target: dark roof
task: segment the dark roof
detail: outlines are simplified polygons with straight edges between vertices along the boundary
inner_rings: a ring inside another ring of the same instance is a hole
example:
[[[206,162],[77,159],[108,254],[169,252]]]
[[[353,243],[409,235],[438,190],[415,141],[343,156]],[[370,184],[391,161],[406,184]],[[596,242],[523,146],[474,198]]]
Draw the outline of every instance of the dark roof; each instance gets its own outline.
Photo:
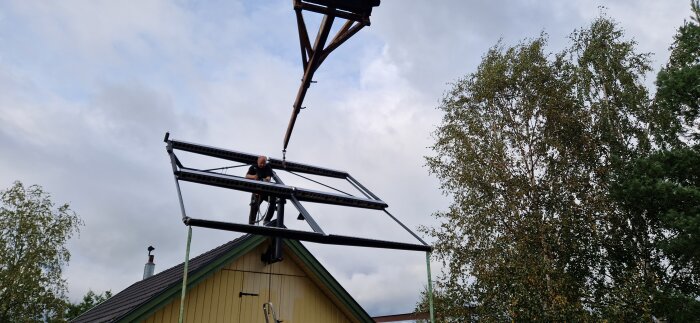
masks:
[[[133,284],[114,296],[94,307],[70,322],[109,322],[118,320],[128,314],[133,310],[153,299],[163,292],[177,284],[181,284],[182,280],[184,262],[162,272]],[[189,264],[188,276],[207,266],[209,264],[237,247],[252,236],[246,235],[208,251],[194,258],[190,259]]]

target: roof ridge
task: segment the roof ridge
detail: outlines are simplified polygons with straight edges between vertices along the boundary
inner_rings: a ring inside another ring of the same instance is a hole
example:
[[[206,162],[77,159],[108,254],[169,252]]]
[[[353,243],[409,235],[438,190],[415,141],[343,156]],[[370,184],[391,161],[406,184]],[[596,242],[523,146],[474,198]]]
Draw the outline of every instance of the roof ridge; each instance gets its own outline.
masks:
[[[213,253],[215,250],[223,248],[230,244],[234,244],[239,242],[243,240],[249,236],[252,236],[249,234],[244,235],[224,243],[200,254],[188,260],[191,262],[204,256]],[[184,261],[165,269],[160,272],[140,281],[135,282],[134,284],[141,282],[161,274],[165,272],[184,265]],[[188,275],[189,273],[191,271],[188,271]]]

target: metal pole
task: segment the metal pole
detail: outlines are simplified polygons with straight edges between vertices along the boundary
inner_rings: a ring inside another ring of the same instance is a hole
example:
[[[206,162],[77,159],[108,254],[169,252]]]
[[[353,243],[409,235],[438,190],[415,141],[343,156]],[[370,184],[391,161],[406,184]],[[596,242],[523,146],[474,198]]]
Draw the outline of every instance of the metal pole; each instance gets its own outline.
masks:
[[[350,183],[356,189],[366,197],[369,199],[373,198],[369,195],[358,186],[352,181],[347,177],[346,176],[346,181]]]
[[[176,174],[178,170],[177,165],[177,161],[172,148],[172,142],[168,142],[166,149],[169,155],[174,176],[175,183],[180,205],[182,219],[183,221],[187,218],[184,203],[182,196],[178,178]],[[169,133],[166,133],[166,141],[169,136]]]
[[[430,318],[431,323],[435,323],[434,313],[433,298],[433,293],[432,282],[430,264],[430,252],[426,252],[426,264],[427,266],[428,284],[429,304]]]
[[[419,241],[424,245],[428,246],[428,244],[415,233],[406,226],[389,212],[385,209],[384,212],[388,215],[397,223],[413,236],[415,238]]]
[[[353,186],[364,195],[368,198],[372,198],[379,200],[379,198],[367,189],[360,183],[355,179],[348,175],[345,179]],[[382,210],[393,219],[397,223],[424,245],[428,246],[428,244],[415,233],[406,226],[389,212],[386,209]]]
[[[353,182],[363,190],[367,192],[373,199],[378,200],[382,200],[374,194],[368,189],[365,187],[358,181],[355,178],[348,174],[347,179],[348,179],[352,182],[351,183]]]
[[[286,199],[279,199],[278,204],[277,222],[276,223],[278,228],[284,228],[284,215]],[[282,237],[274,237],[274,248],[273,261],[278,261],[282,260]]]
[[[175,179],[175,180],[177,192],[179,200],[180,207],[181,211],[182,219],[184,222],[187,217],[185,209],[183,200],[179,183],[179,181],[176,176]]]
[[[188,270],[189,256],[191,242],[192,232],[192,227],[188,225],[188,234],[186,248],[186,252],[184,266],[183,281],[182,285],[181,298],[180,310],[179,315],[179,323],[184,323],[184,306],[186,293],[187,283]]]

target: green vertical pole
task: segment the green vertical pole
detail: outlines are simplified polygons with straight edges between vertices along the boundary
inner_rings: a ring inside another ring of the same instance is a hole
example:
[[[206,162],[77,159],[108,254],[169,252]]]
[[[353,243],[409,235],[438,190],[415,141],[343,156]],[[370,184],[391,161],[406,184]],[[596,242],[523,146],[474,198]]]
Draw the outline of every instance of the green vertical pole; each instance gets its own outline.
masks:
[[[183,281],[182,286],[181,297],[181,301],[179,315],[179,323],[183,323],[184,319],[184,306],[186,293],[187,281],[188,267],[190,247],[191,244],[192,230],[191,226],[188,226],[188,234],[186,248],[186,252],[184,266]]]
[[[435,323],[434,315],[433,296],[432,280],[431,276],[430,261],[430,252],[426,252],[426,262],[427,266],[428,282],[429,305],[430,315],[430,319],[431,323]]]

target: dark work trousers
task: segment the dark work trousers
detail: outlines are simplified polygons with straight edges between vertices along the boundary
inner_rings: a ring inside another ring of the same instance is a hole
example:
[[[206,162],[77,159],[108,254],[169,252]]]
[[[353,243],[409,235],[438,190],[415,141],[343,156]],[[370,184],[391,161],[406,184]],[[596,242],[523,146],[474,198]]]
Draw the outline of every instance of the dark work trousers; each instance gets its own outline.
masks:
[[[269,222],[272,218],[276,209],[276,198],[272,196],[256,194],[252,194],[251,198],[249,220],[249,224],[254,225],[256,220],[258,211],[260,207],[260,204],[264,201],[269,201],[269,206],[266,213],[263,223]]]

